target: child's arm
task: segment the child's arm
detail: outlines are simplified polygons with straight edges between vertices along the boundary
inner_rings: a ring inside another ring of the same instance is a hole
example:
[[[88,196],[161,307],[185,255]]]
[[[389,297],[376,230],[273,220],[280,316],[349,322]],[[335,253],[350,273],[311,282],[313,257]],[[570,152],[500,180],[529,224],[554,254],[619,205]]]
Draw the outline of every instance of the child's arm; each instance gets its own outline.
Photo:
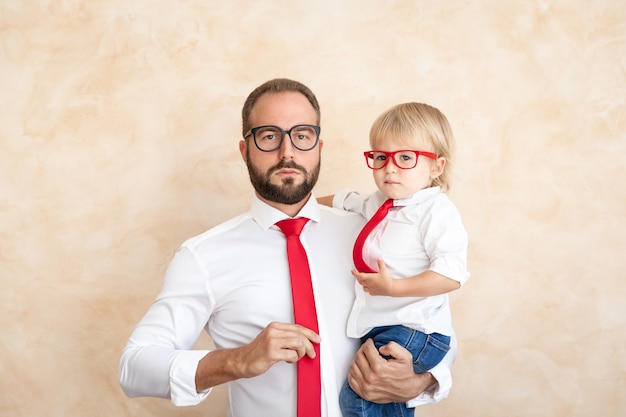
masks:
[[[318,203],[326,206],[333,207],[333,202],[334,194],[332,195],[330,195],[319,197],[316,199]]]
[[[334,194],[317,197],[316,198],[318,204],[327,206],[350,212],[359,214],[365,218],[372,215],[378,208],[384,200],[380,192],[364,196],[355,191],[349,189],[345,189],[337,192]]]
[[[428,270],[417,275],[402,279],[394,279],[388,272],[383,260],[379,258],[378,263],[379,273],[363,273],[353,270],[352,273],[368,294],[377,296],[382,295],[396,297],[405,297],[409,296],[418,297],[426,297],[444,294],[460,288],[459,282],[432,271]]]

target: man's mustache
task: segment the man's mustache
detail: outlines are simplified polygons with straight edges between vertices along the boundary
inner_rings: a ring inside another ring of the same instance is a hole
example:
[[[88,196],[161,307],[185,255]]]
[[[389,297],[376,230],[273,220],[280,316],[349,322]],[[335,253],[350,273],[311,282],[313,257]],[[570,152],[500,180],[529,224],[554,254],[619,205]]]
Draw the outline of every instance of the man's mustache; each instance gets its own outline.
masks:
[[[280,169],[286,169],[284,168],[292,169],[296,169],[304,173],[307,173],[306,169],[302,166],[297,164],[292,160],[287,161],[283,160],[277,164],[273,167],[271,171],[272,173]]]

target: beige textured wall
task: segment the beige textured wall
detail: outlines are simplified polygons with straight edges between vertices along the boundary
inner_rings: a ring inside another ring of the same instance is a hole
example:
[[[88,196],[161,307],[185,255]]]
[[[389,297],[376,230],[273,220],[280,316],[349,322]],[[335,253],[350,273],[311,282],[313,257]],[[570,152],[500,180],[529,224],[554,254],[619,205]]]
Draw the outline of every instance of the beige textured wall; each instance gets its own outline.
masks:
[[[443,403],[418,409],[418,416],[622,416],[626,414],[626,163],[626,2],[620,0],[362,1],[252,1],[0,0],[0,376],[0,416],[223,416],[224,389],[198,407],[177,409],[162,399],[126,399],[117,382],[117,362],[129,333],[159,290],[162,274],[176,247],[185,239],[247,209],[252,191],[238,151],[240,106],[250,89],[275,76],[293,77],[308,84],[321,99],[325,146],[319,196],[349,186],[370,192],[374,185],[361,157],[372,119],[392,104],[412,100],[429,102],[448,114],[459,143],[458,169],[451,195],[460,208],[471,237],[470,258],[472,280],[453,296],[453,315],[460,342],[453,392]]]

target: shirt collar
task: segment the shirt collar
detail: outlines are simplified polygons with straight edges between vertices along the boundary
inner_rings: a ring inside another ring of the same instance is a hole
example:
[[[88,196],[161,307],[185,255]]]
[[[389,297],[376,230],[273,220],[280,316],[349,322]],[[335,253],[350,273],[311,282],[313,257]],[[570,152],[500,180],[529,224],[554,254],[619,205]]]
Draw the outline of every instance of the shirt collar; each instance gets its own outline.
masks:
[[[286,214],[261,200],[254,194],[250,212],[253,219],[260,225],[263,230],[267,230],[277,222],[289,218]],[[305,217],[311,219],[312,221],[319,222],[321,218],[321,213],[320,208],[313,193],[310,196],[308,201],[294,218],[301,217]]]
[[[400,207],[418,204],[422,203],[437,195],[441,193],[441,189],[440,186],[433,186],[420,190],[416,193],[406,198],[402,199],[394,200],[394,207]]]

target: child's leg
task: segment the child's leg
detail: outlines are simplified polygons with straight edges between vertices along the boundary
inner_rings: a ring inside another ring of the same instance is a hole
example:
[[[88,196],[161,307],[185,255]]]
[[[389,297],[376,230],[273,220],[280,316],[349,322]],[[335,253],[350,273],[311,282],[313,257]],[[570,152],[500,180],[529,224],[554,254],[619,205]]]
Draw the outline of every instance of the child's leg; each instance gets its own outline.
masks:
[[[402,326],[383,326],[372,329],[368,334],[361,338],[362,343],[371,337],[377,349],[393,341],[411,352],[413,356],[413,366],[415,373],[423,373],[431,369],[441,361],[449,349],[450,337],[438,334],[427,334]],[[344,417],[361,417],[365,416],[372,417],[414,417],[414,408],[407,408],[405,403],[376,404],[361,399],[349,386],[346,381],[340,393],[340,404]]]
[[[339,397],[339,402],[343,417],[379,417],[385,415],[382,411],[383,405],[370,402],[363,399],[351,389],[347,380],[342,387]]]
[[[446,355],[450,348],[450,337],[436,333],[428,334],[417,332],[414,348],[410,349],[414,354],[413,359],[414,371],[417,373],[427,372],[438,364]]]
[[[377,416],[382,417],[415,417],[415,408],[410,408],[406,407],[405,403],[390,403],[382,405],[382,409]]]
[[[378,349],[392,341],[397,343],[411,352],[413,356],[414,369],[416,373],[422,373],[431,369],[441,361],[449,349],[450,337],[435,333],[430,334],[426,334],[419,331],[402,326],[381,326],[373,329],[366,335],[362,338],[362,342],[369,338],[373,339],[374,344]]]

